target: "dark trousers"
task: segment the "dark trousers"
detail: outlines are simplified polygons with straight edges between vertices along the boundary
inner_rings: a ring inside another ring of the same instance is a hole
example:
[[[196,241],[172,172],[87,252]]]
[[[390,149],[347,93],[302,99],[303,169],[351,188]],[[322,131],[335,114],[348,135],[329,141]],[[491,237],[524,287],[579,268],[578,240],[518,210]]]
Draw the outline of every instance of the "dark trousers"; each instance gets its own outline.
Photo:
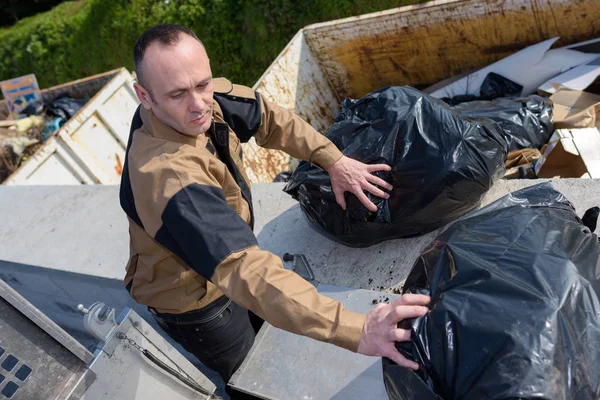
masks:
[[[202,309],[180,314],[164,314],[150,308],[151,313],[163,330],[189,352],[196,356],[203,364],[217,372],[226,383],[240,366],[250,350],[254,342],[255,336],[263,322],[259,317],[233,302],[226,297],[222,297]],[[242,398],[240,395],[236,396],[228,390],[232,398]]]

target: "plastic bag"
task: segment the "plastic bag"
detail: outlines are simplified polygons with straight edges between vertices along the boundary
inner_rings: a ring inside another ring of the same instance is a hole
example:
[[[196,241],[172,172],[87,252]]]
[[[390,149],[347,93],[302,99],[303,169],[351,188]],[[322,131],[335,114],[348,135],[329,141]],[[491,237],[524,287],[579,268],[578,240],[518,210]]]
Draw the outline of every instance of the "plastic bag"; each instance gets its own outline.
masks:
[[[507,151],[500,127],[489,119],[477,120],[461,118],[445,103],[408,87],[391,87],[376,91],[358,100],[344,100],[340,114],[326,135],[347,156],[368,164],[384,163],[393,167],[391,172],[377,174],[395,187],[386,200],[367,194],[379,209],[374,213],[365,208],[353,194],[346,193],[347,211],[343,210],[336,202],[328,174],[318,167],[306,162],[301,163],[284,189],[297,200],[308,219],[320,232],[334,240],[349,246],[364,247],[389,239],[421,235],[443,226],[477,207],[481,197],[503,173]]]
[[[88,99],[77,99],[69,97],[65,95],[61,95],[45,104],[48,112],[51,116],[59,118],[66,122],[67,121],[78,112],[80,108],[84,106],[88,101]]]
[[[476,101],[460,104],[453,107],[456,112],[464,117],[480,119],[481,118],[489,118],[498,123],[503,130],[510,151],[528,148],[535,148],[539,149],[548,142],[554,130],[553,123],[553,106],[550,100],[540,96],[535,95],[517,99],[498,99],[491,101]]]
[[[576,215],[573,206],[547,182],[511,194],[453,224],[424,251],[416,262],[405,283],[404,292],[429,294],[432,298],[429,314],[412,321],[412,341],[396,345],[401,352],[422,366],[416,373],[396,365],[388,359],[384,361],[384,376],[389,397],[393,400],[426,399],[463,400],[528,399],[600,399],[600,242]]]
[[[491,100],[502,97],[511,98],[520,96],[523,89],[523,86],[500,75],[492,72],[490,72],[483,81],[480,90],[480,95],[478,96],[467,94],[455,96],[451,98],[442,98],[442,100],[451,105],[456,105],[461,103],[479,100]]]
[[[490,72],[483,81],[480,90],[480,100],[491,100],[502,97],[507,97],[507,98],[520,96],[523,90],[523,86],[494,72]]]

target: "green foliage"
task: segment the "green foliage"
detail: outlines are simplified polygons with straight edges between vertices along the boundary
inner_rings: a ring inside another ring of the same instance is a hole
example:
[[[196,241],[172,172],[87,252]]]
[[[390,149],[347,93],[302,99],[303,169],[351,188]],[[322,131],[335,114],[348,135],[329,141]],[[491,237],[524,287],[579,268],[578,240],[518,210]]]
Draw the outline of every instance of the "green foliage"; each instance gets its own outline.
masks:
[[[133,71],[132,49],[136,39],[146,29],[159,23],[178,23],[193,29],[203,41],[209,54],[214,76],[225,76],[238,83],[252,85],[260,76],[299,29],[310,24],[397,7],[424,0],[305,0],[301,1],[287,0],[80,0],[63,3],[48,12],[24,19],[11,27],[0,29],[0,81],[34,72],[42,88],[81,78],[123,66]]]

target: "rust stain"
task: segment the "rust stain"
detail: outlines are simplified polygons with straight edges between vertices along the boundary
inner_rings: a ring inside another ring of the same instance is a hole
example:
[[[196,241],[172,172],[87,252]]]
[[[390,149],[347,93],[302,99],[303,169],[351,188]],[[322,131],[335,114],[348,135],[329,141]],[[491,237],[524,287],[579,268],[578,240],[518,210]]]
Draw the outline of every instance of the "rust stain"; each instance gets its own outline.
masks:
[[[392,85],[409,85],[417,87],[425,87],[462,73],[483,67],[528,46],[555,36],[561,36],[561,41],[556,45],[565,45],[594,38],[599,28],[600,12],[597,0],[582,0],[577,4],[578,12],[573,12],[573,5],[557,1],[536,0],[524,1],[510,7],[502,2],[491,3],[487,0],[475,0],[429,10],[422,8],[409,12],[398,13],[397,19],[388,19],[384,22],[376,20],[358,22],[347,32],[334,26],[305,31],[307,39],[339,98],[360,97],[383,86]]]
[[[247,175],[252,183],[271,183],[277,174],[289,168],[289,156],[285,153],[281,151],[264,149],[255,144],[243,143],[244,159],[243,164]]]
[[[123,165],[119,156],[116,152],[115,154],[116,164],[114,168],[118,176],[121,176],[123,171]]]

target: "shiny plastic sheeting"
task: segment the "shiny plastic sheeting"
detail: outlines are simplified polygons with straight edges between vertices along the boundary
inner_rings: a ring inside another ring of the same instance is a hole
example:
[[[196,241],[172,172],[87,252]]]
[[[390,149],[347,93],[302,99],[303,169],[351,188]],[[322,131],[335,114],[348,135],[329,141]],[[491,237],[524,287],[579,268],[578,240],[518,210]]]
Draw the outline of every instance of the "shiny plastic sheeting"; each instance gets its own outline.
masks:
[[[514,99],[501,98],[491,101],[476,101],[459,104],[452,108],[463,117],[476,118],[489,118],[498,123],[503,130],[505,138],[508,144],[509,151],[519,150],[527,148],[534,148],[539,149],[548,142],[553,132],[553,106],[550,100],[540,96],[535,95],[527,97]]]
[[[493,100],[500,97],[509,98],[519,97],[524,87],[496,73],[490,72],[482,83],[480,90],[480,95],[476,96],[472,94],[467,94],[455,96],[451,98],[444,97],[442,100],[453,106],[461,103],[479,100]]]
[[[391,172],[377,174],[394,186],[387,201],[369,194],[367,195],[378,207],[377,212],[369,212],[353,194],[346,193],[347,211],[343,210],[336,202],[329,176],[323,169],[305,162],[301,163],[284,189],[296,199],[310,222],[323,234],[341,243],[356,247],[368,246],[389,239],[421,235],[443,226],[477,207],[482,196],[503,173],[507,150],[502,131],[497,124],[488,119],[478,120],[460,118],[446,103],[408,87],[391,87],[376,91],[358,100],[344,100],[341,113],[326,134],[346,156],[370,164],[384,163],[393,167]]]
[[[429,314],[412,321],[412,342],[396,345],[404,355],[420,363],[421,369],[416,373],[398,366],[389,360],[384,361],[384,374],[388,393],[391,400],[428,399],[462,400],[497,399],[554,399],[579,400],[600,398],[600,247],[597,237],[578,218],[571,204],[547,182],[511,194],[455,223],[425,250],[415,264],[404,286],[404,292],[430,294],[432,298]]]

